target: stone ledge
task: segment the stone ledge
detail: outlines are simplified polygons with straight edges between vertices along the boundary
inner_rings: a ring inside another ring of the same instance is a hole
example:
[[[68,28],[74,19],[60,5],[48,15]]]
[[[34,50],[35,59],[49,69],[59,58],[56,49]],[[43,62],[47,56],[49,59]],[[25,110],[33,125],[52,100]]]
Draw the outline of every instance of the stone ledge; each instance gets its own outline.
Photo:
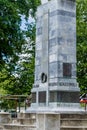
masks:
[[[60,126],[60,128],[84,128],[82,129],[87,128],[87,126]]]
[[[73,119],[68,118],[64,119],[59,119],[62,121],[87,121],[87,119],[75,119],[77,118]]]
[[[4,127],[8,126],[6,127],[12,127],[10,126],[15,127],[27,127],[36,128],[36,126],[34,125],[28,125],[16,124],[3,124]]]

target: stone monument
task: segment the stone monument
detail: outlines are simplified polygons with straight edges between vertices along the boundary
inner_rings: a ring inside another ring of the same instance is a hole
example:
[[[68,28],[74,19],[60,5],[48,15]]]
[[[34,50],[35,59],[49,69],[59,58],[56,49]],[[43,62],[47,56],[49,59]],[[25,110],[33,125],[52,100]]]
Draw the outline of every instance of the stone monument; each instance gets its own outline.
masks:
[[[36,46],[35,67],[35,80],[32,91],[32,102],[31,107],[36,109],[37,108],[41,107],[56,108],[63,107],[61,108],[68,107],[77,107],[79,102],[79,89],[78,84],[76,80],[76,0],[41,0],[42,4],[38,7],[37,12],[36,33]]]

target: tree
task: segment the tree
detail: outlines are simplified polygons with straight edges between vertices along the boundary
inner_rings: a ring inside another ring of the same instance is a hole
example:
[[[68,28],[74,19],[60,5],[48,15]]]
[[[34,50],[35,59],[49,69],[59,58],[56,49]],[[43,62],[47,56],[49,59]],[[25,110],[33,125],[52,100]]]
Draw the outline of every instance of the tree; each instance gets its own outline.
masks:
[[[35,43],[34,42],[30,40],[30,37],[27,41],[28,43],[24,45],[23,46],[22,50],[23,49],[22,55],[20,55],[19,65],[18,68],[20,70],[16,71],[20,73],[18,74],[20,78],[19,80],[20,82],[19,81],[20,85],[19,86],[23,88],[23,92],[26,93],[30,94],[31,92],[30,91],[34,82],[34,70],[35,56]]]
[[[82,89],[87,88],[87,0],[77,0],[77,75],[79,84],[81,91],[82,93],[83,91],[84,90]]]
[[[12,88],[10,87],[14,86],[16,80],[15,76],[9,74],[11,73],[7,71],[6,68],[3,68],[0,72],[0,92],[2,95],[1,91],[2,92],[5,94],[7,94],[8,93],[7,88]],[[5,92],[5,90],[6,90],[6,91]]]
[[[29,17],[30,16],[34,18],[35,18],[35,14],[37,7],[38,4],[40,4],[40,1],[38,0],[0,0],[0,90],[3,91],[2,88],[7,91],[6,92],[6,93],[15,94],[21,94],[30,93],[30,90],[33,83],[34,77],[33,75],[34,71],[34,57],[35,31],[35,23],[28,23]],[[27,51],[31,56],[32,57],[28,57],[28,61],[22,62],[18,70],[18,64],[19,56],[22,52],[22,47],[27,44],[29,44],[26,40],[27,38],[28,36],[30,39],[30,45],[32,46],[32,49],[28,51],[27,49]],[[21,30],[22,18],[23,15],[26,21],[26,30]],[[19,77],[16,77],[15,73],[20,73]],[[28,76],[32,74],[32,78]],[[31,86],[30,84],[29,80],[30,82],[31,80]],[[20,69],[23,68],[24,68],[24,70]],[[31,71],[29,70],[31,67]],[[26,71],[27,70],[29,71]]]
[[[26,33],[20,29],[22,28],[20,28],[22,20],[21,17],[23,14],[25,17],[26,21],[28,20],[29,16],[30,15],[34,17],[35,16],[35,12],[37,7],[37,5],[39,2],[39,0],[21,0],[23,1],[19,0],[0,0],[0,64],[5,63],[11,63],[11,66],[13,62],[14,64],[18,59],[18,54],[21,50],[21,45],[25,43],[25,36],[27,36],[23,34]]]
[[[33,42],[29,42],[29,39],[28,42],[27,40],[28,44],[26,43],[27,44],[23,45],[22,49],[23,49],[22,53],[20,55],[19,62],[18,60],[18,65],[16,66],[16,70],[14,74],[15,76],[15,80],[16,78],[14,85],[10,86],[12,87],[8,86],[9,87],[4,89],[8,90],[9,93],[13,95],[14,94],[20,95],[25,94],[29,94],[31,93],[31,89],[34,82],[34,61],[35,63],[34,54],[34,49],[33,47],[35,46],[32,46]]]

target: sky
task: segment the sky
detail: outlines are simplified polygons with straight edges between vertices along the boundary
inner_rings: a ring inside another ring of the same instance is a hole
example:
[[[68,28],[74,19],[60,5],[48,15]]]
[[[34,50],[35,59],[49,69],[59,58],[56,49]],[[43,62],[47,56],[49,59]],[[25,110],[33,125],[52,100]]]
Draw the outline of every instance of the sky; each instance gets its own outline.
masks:
[[[25,16],[22,15],[21,17],[22,21],[21,28],[22,30],[26,30],[26,23]],[[30,16],[29,15],[28,23],[30,23],[34,22],[34,19]]]

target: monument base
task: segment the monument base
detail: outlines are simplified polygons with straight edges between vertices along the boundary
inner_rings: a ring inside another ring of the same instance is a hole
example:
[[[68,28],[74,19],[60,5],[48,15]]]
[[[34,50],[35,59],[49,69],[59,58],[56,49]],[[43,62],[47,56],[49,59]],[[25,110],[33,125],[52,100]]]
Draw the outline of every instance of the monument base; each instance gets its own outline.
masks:
[[[62,87],[60,86],[48,86],[48,84],[44,84],[43,86],[42,83],[39,87],[35,88],[32,89],[32,102],[31,106],[37,107],[41,106],[39,107],[43,106],[41,107],[45,106],[43,107],[74,107],[72,106],[77,107],[79,106],[77,105],[79,102],[79,95],[80,95],[79,93],[80,91],[78,86],[72,86],[74,87],[66,86],[67,87],[63,86]]]
[[[49,103],[49,106],[45,106],[44,104],[40,104],[39,106],[35,106],[37,105],[33,103],[30,108],[27,108],[26,112],[33,113],[42,113],[47,112],[45,113],[50,112],[56,113],[55,112],[59,113],[63,113],[68,112],[66,113],[75,112],[84,112],[85,108],[84,110],[84,107],[80,107],[82,106],[78,103]]]
[[[50,109],[45,107],[46,108],[42,107],[40,109],[40,107],[37,109],[36,110],[33,108],[35,110],[32,110],[32,107],[27,111],[32,114],[32,113],[34,114],[35,112],[36,118],[36,126],[37,126],[36,130],[84,130],[82,129],[87,130],[87,111],[84,110],[80,108],[70,108],[72,107],[68,108],[69,107],[65,108],[61,107],[55,108]]]
[[[75,113],[71,112],[72,113],[38,113],[37,116],[37,126],[38,126],[37,130],[84,130],[82,129],[87,130],[87,113],[79,112]]]

